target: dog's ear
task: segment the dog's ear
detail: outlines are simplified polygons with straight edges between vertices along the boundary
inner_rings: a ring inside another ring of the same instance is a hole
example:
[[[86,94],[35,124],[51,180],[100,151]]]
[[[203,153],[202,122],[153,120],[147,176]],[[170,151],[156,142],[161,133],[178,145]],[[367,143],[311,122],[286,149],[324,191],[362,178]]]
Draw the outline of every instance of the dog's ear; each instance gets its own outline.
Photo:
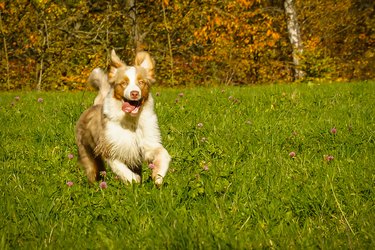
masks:
[[[155,64],[154,61],[148,53],[144,51],[143,51],[136,53],[135,64],[137,66],[139,66],[145,69],[147,73],[147,78],[152,82],[156,81],[155,80],[154,71]]]
[[[113,51],[112,49],[111,54],[111,58],[109,67],[108,72],[108,78],[110,83],[112,83],[114,82],[114,78],[118,69],[119,68],[125,66],[126,66],[124,62],[118,57],[114,49]]]

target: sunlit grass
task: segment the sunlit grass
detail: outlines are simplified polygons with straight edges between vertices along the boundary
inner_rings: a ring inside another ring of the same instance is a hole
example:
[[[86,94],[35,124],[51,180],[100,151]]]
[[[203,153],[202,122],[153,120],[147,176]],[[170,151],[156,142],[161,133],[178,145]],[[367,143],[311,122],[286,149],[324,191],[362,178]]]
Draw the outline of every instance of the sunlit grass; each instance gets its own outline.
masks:
[[[0,164],[2,181],[0,185],[0,249],[26,248],[125,249],[199,249],[300,248],[341,248],[368,249],[374,247],[374,198],[375,168],[374,143],[375,123],[374,100],[375,82],[311,85],[278,85],[247,87],[229,87],[186,89],[172,89],[154,88],[154,95],[164,144],[172,156],[173,161],[163,187],[157,190],[149,179],[150,170],[145,164],[143,173],[144,181],[141,185],[127,186],[121,183],[108,168],[105,174],[105,183],[89,187],[83,172],[76,166],[77,152],[74,142],[74,126],[81,112],[90,105],[95,94],[87,92],[69,93],[21,92],[0,94]]]

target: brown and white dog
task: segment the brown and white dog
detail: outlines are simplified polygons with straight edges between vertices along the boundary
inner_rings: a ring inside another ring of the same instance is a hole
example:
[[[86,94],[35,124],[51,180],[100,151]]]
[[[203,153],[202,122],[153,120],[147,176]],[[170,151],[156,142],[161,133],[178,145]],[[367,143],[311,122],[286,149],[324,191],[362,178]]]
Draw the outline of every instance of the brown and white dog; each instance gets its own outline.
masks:
[[[83,166],[90,183],[100,179],[100,172],[105,170],[104,161],[107,161],[112,171],[116,174],[125,182],[141,182],[142,170],[142,165],[144,161],[152,165],[152,178],[157,186],[161,185],[168,170],[171,157],[161,143],[161,137],[157,119],[154,109],[154,101],[150,92],[151,85],[154,81],[154,61],[146,51],[137,53],[134,66],[127,66],[116,54],[114,49],[111,54],[111,61],[107,75],[99,67],[90,74],[89,82],[100,91],[95,99],[94,105],[85,111],[78,120],[76,127],[76,139],[79,155],[79,161]]]

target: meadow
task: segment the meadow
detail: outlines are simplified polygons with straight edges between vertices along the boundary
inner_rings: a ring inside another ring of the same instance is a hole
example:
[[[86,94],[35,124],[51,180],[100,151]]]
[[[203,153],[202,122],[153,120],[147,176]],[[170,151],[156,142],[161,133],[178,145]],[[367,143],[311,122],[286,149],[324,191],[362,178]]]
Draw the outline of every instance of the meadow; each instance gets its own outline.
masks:
[[[185,89],[159,88],[153,89],[164,144],[173,158],[169,172],[162,187],[158,190],[149,178],[150,171],[145,164],[143,172],[143,183],[138,185],[124,185],[108,168],[105,177],[106,189],[96,184],[90,187],[83,172],[77,165],[77,151],[74,140],[74,126],[79,116],[93,101],[95,92],[0,92],[0,245],[0,249],[304,249],[373,249],[375,245],[375,146],[375,81],[351,83],[321,83],[236,87],[189,88]]]

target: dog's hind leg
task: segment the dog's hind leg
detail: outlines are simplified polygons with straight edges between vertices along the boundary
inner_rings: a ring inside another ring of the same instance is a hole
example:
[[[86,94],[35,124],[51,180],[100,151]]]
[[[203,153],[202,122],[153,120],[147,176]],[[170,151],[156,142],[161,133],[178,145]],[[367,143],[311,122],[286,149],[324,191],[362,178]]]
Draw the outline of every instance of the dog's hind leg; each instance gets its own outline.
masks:
[[[92,153],[87,151],[88,150],[79,150],[79,160],[81,164],[84,168],[89,182],[92,183],[99,180],[100,178],[100,171],[105,171],[105,166],[103,160],[99,157],[95,157]]]

